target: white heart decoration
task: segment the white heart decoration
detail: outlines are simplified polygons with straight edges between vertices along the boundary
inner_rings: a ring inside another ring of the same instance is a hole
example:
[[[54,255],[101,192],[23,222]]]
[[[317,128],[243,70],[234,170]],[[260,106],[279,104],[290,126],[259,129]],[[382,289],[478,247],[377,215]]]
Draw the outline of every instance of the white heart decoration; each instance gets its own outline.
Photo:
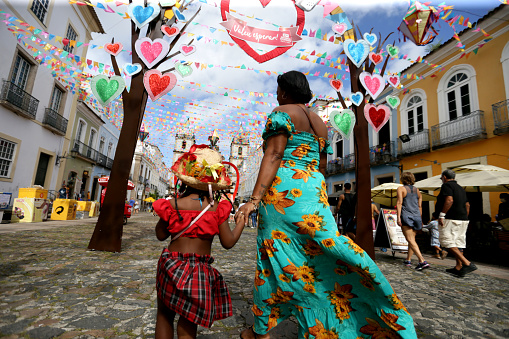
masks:
[[[350,139],[355,125],[356,120],[354,112],[349,109],[345,109],[340,112],[336,110],[332,111],[329,116],[329,120],[333,128],[339,132],[345,139]]]
[[[139,39],[135,42],[135,49],[138,55],[142,61],[146,64],[148,68],[151,68],[164,58],[168,54],[169,50],[169,44],[165,40],[158,38],[152,41],[150,38],[147,37]]]
[[[364,39],[372,46],[378,41],[376,34],[368,33],[367,32],[363,34]]]
[[[359,92],[352,93],[350,97],[350,101],[357,106],[359,106],[362,102],[364,98],[363,94],[362,93],[358,91]]]
[[[138,63],[130,64],[132,63],[127,63],[123,65],[123,70],[125,74],[132,77],[134,75],[138,73],[142,70],[142,65]]]
[[[370,46],[368,42],[360,38],[357,42],[351,39],[346,39],[343,44],[344,48],[343,48],[345,53],[350,60],[359,68],[364,61],[367,57],[370,51]]]
[[[391,114],[390,108],[385,105],[380,105],[376,106],[372,104],[366,104],[364,108],[364,113],[365,117],[368,122],[374,129],[377,132],[386,124],[390,117],[390,112]]]
[[[160,5],[163,7],[170,7],[175,5],[177,1],[175,0],[159,0]]]
[[[160,8],[159,4],[155,3],[148,3],[146,7],[143,6],[138,3],[131,3],[128,7],[128,14],[131,19],[136,25],[139,29],[146,25],[160,15]]]
[[[181,45],[180,47],[180,51],[183,55],[187,56],[195,52],[196,50],[196,49],[195,45]]]
[[[385,87],[385,79],[381,76],[377,74],[371,74],[367,72],[362,72],[360,75],[360,80],[363,86],[373,99],[375,99],[381,94]]]
[[[96,99],[101,105],[105,107],[122,93],[125,88],[125,83],[124,79],[120,76],[113,76],[110,78],[105,75],[95,75],[91,80],[91,85],[90,83],[91,90],[94,95]]]
[[[332,30],[336,33],[340,35],[343,35],[347,29],[347,25],[344,23],[337,23],[332,26]]]
[[[389,84],[390,85],[395,88],[397,88],[400,83],[400,79],[399,75],[386,75],[386,79]]]

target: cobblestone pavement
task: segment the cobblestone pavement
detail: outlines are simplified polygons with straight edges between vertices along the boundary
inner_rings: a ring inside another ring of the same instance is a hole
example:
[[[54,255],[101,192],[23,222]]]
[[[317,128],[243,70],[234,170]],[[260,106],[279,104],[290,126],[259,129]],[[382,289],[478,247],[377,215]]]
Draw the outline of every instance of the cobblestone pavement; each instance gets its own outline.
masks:
[[[9,233],[17,224],[0,227],[0,336],[10,338],[142,338],[154,336],[155,320],[155,278],[156,262],[165,243],[159,242],[154,235],[155,218],[148,214],[140,214],[133,217],[124,228],[121,253],[90,251],[86,249],[94,227],[94,220],[66,222],[55,228],[40,229],[34,224],[32,229]],[[393,256],[379,252],[377,256],[377,263],[414,318],[419,338],[509,338],[509,269],[479,265],[479,270],[462,279],[450,276],[443,271],[454,264],[452,260],[434,261],[431,269],[419,272],[402,265],[402,255]],[[218,241],[214,243],[213,254],[216,259],[214,265],[225,276],[232,298],[234,313],[232,317],[215,323],[211,329],[199,328],[199,338],[238,338],[239,331],[254,322],[250,312],[255,253],[256,230],[247,227],[238,244],[228,251],[221,248]],[[297,326],[291,319],[279,325],[272,333],[273,338],[296,338]],[[56,225],[48,222],[43,225]]]

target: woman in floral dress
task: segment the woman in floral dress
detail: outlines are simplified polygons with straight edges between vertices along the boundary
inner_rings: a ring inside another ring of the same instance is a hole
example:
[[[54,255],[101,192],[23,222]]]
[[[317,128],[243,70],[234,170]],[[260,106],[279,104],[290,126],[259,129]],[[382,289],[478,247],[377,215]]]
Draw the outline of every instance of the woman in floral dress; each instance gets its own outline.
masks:
[[[280,105],[269,115],[262,137],[264,141],[264,155],[255,187],[249,202],[243,205],[236,213],[236,219],[244,217],[247,224],[248,215],[259,208],[259,222],[257,242],[257,263],[254,284],[254,304],[252,308],[255,318],[254,326],[243,331],[240,338],[270,338],[269,331],[291,315],[297,319],[299,326],[299,338],[416,338],[413,320],[379,269],[366,253],[349,238],[339,235],[328,202],[324,177],[327,153],[332,153],[327,137],[327,127],[316,114],[310,114],[303,104],[309,102],[312,96],[307,80],[301,72],[292,71],[278,77],[277,99]]]

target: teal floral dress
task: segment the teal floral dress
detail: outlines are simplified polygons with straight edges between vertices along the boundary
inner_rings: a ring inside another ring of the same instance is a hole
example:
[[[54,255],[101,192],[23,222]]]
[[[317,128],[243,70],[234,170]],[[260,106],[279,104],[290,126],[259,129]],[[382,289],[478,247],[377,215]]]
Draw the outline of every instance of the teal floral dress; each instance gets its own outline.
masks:
[[[318,169],[320,152],[333,153],[328,141],[307,132],[296,131],[290,117],[284,112],[276,111],[269,115],[262,137],[265,141],[271,136],[281,133],[289,135],[283,159],[271,186],[265,194],[259,207],[259,224],[257,242],[257,265],[254,286],[254,303],[252,310],[255,316],[255,333],[264,334],[292,314],[299,322],[299,338],[417,338],[412,318],[376,265],[363,250],[347,237],[339,235],[336,224],[329,207],[324,178]]]

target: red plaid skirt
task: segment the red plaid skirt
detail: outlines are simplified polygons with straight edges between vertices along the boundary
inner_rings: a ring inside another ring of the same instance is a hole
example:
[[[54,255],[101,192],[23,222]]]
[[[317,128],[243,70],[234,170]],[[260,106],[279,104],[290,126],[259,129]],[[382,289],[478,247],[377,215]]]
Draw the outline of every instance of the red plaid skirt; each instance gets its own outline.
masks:
[[[211,266],[214,260],[212,256],[189,253],[171,252],[166,248],[164,248],[158,263],[156,288],[158,297],[162,300],[167,307],[194,323],[207,328],[211,327],[214,321],[232,316],[232,309],[231,300],[227,286],[221,274]]]

